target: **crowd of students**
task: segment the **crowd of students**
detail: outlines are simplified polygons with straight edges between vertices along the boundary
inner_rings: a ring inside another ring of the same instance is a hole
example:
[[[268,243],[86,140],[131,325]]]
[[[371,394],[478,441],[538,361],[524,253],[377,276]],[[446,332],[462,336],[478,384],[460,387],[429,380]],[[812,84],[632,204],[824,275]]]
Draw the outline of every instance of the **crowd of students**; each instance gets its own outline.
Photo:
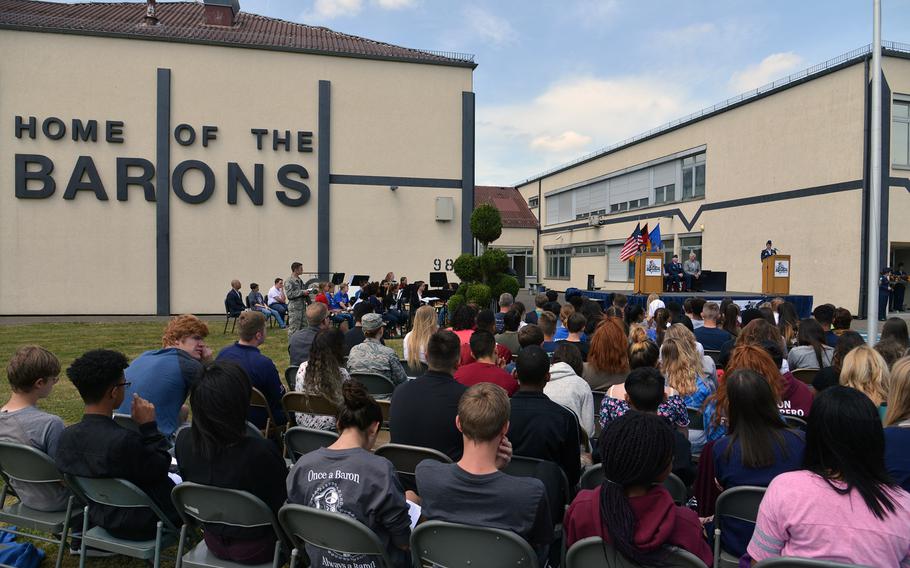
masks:
[[[285,501],[346,514],[372,528],[397,566],[409,566],[410,503],[420,505],[422,518],[511,530],[527,539],[543,564],[558,562],[558,548],[598,535],[629,559],[649,566],[662,563],[666,545],[681,546],[711,566],[715,500],[722,491],[745,485],[767,487],[755,524],[725,519],[721,547],[746,563],[776,556],[798,556],[865,565],[910,566],[910,341],[904,320],[889,320],[875,349],[850,330],[844,311],[825,304],[801,321],[792,305],[778,300],[742,311],[732,300],[718,304],[693,298],[680,305],[650,297],[646,309],[617,294],[607,310],[578,293],[562,304],[553,292],[536,296],[531,311],[507,293],[498,299],[499,311],[466,304],[451,315],[451,329],[441,329],[433,307],[416,308],[403,343],[404,362],[383,341],[383,330],[394,324],[365,301],[356,305],[349,330],[333,328],[331,307],[317,301],[305,308],[307,326],[290,337],[289,360],[297,369],[293,390],[324,397],[339,409],[336,416],[297,413],[297,425],[339,433],[333,445],[302,455],[289,470],[276,441],[247,434],[246,421],[264,428],[267,414],[249,404],[253,386],[264,394],[277,427],[287,423],[279,401],[286,390],[274,362],[259,351],[268,334],[264,314],[244,310],[238,318],[239,340],[215,356],[205,344],[207,325],[194,316],[176,316],[166,327],[161,348],[144,353],[131,362],[115,351],[92,350],[79,357],[65,371],[86,404],[83,420],[65,429],[59,418],[36,409],[37,400],[49,396],[61,371],[57,357],[38,346],[17,350],[7,367],[13,395],[0,412],[0,437],[46,451],[64,472],[91,477],[121,477],[136,483],[177,523],[170,497],[174,474],[187,481],[249,491],[277,511]],[[384,422],[379,404],[353,376],[380,373],[393,383],[388,424],[390,442],[438,450],[454,463],[424,461],[404,484],[388,460],[371,453]],[[247,564],[269,561],[276,538],[270,528],[205,527],[207,547],[220,558]],[[146,538],[155,531],[150,512],[90,505],[90,520],[120,538]],[[24,504],[42,511],[60,510],[68,495],[65,487],[13,484]],[[560,483],[576,488],[584,470],[600,463],[605,481],[564,503]],[[306,547],[314,565],[355,566],[369,560]],[[503,471],[515,456],[543,460],[534,477],[514,477]],[[673,473],[689,488],[690,502],[678,506],[662,483]],[[132,415],[139,432],[122,428],[111,418],[115,411]],[[811,385],[795,377],[792,370],[817,369]],[[801,429],[784,420],[790,416],[803,420]]]

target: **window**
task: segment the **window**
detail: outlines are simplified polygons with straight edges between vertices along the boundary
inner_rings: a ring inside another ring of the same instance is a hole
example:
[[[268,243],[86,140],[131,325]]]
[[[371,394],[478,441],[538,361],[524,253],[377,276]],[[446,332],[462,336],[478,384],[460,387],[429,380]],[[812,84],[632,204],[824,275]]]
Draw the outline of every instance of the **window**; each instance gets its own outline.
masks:
[[[546,217],[548,225],[562,223],[575,219],[573,196],[573,192],[568,191],[546,198],[546,206],[547,210]]]
[[[675,201],[675,184],[671,184],[655,188],[655,197],[654,201],[655,205],[659,204],[668,203]]]
[[[562,249],[555,249],[546,251],[546,274],[547,278],[551,278],[566,279],[570,278],[570,269],[572,248],[566,248]]]
[[[898,166],[910,167],[910,101],[905,101],[895,100],[893,105],[892,136],[892,164]]]
[[[701,235],[697,235],[691,236],[680,237],[681,252],[680,257],[680,262],[683,263],[689,259],[689,254],[694,252],[700,264],[702,261],[702,239]]]
[[[665,265],[670,263],[672,259],[674,252],[674,239],[671,237],[662,237],[662,251],[664,254],[664,261]]]
[[[683,188],[682,195],[682,199],[691,199],[705,196],[705,153],[682,159],[682,182]]]
[[[603,256],[606,251],[606,247],[603,245],[587,245],[583,246],[578,246],[574,247],[574,256]]]
[[[528,199],[528,204],[529,208],[537,208],[539,205],[539,197],[535,196],[533,196]]]
[[[620,254],[624,244],[607,245],[607,280],[613,282],[626,282],[634,280],[634,264],[630,262],[620,260]]]

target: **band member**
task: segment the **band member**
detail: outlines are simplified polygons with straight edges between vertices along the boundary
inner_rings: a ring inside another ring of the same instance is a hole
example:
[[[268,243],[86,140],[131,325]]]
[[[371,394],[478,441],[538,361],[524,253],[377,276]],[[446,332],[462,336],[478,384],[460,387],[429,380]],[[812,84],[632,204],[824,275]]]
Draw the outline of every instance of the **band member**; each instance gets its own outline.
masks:
[[[878,316],[879,321],[885,321],[887,316],[888,304],[889,296],[892,290],[892,285],[890,280],[891,274],[891,269],[887,267],[882,270],[879,283],[879,293]]]
[[[772,241],[768,240],[766,243],[766,247],[761,252],[761,259],[762,261],[766,258],[777,254],[777,250],[774,248],[772,248]]]
[[[898,263],[896,270],[892,271],[893,288],[893,292],[891,296],[891,311],[900,312],[904,311],[904,299],[906,290],[907,274],[904,270],[903,263]]]
[[[671,261],[666,267],[666,274],[665,281],[668,288],[671,284],[675,284],[678,290],[681,290],[683,272],[683,268],[678,256],[678,255],[673,254]]]

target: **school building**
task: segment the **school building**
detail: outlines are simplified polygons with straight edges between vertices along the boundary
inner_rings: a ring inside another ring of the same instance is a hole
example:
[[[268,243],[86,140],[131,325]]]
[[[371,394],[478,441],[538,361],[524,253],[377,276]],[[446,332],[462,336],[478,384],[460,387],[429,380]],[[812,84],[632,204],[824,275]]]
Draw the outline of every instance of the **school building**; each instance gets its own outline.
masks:
[[[870,184],[870,50],[867,46],[526,180],[516,186],[540,222],[534,247],[538,266],[527,277],[551,289],[586,288],[591,276],[595,287],[607,290],[631,290],[630,264],[619,261],[620,248],[639,223],[652,229],[659,223],[667,260],[675,252],[684,260],[693,251],[704,269],[726,274],[726,291],[761,292],[760,252],[769,238],[780,253],[791,255],[790,294],[813,295],[816,303],[830,302],[858,313],[865,303],[868,239],[867,221]],[[880,257],[883,267],[903,262],[910,268],[910,76],[910,45],[886,42],[883,52],[883,150]]]
[[[304,279],[341,272],[380,278],[388,272],[423,278],[473,247],[469,226],[474,186],[473,56],[413,49],[240,11],[239,1],[59,4],[26,0],[0,0],[0,246],[0,315],[28,315],[220,313],[231,279],[258,283],[266,291],[275,277],[288,277],[292,260],[304,263]]]

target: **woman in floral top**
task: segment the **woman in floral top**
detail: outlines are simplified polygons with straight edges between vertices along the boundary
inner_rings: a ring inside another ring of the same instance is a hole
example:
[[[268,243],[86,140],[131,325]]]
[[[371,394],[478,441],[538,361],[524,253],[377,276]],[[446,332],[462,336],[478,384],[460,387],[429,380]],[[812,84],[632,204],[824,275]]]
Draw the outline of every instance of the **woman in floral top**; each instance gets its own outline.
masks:
[[[302,363],[297,371],[295,390],[307,394],[322,396],[337,406],[342,402],[341,392],[342,383],[351,379],[343,364],[344,335],[339,329],[327,329],[319,332],[315,337],[308,360]],[[308,428],[334,431],[336,427],[336,420],[334,416],[299,413],[296,416],[297,425]]]

